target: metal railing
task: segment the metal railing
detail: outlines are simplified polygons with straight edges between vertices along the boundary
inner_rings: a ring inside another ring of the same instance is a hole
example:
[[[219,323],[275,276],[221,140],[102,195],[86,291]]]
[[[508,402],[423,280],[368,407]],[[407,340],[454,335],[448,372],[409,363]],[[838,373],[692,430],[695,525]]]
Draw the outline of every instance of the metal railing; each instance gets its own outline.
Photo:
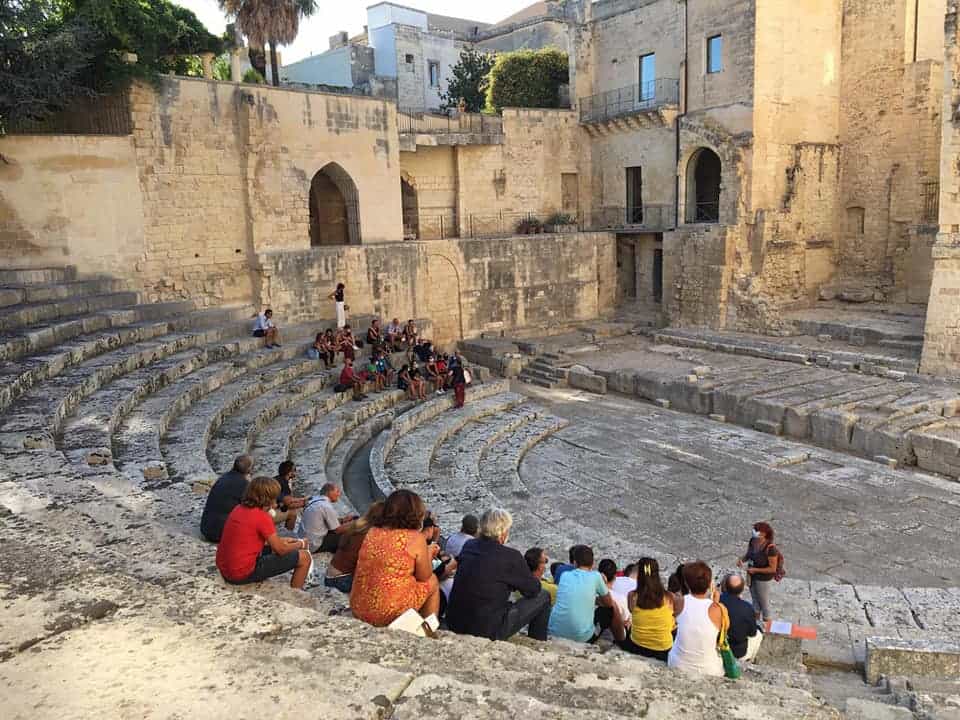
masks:
[[[118,94],[97,96],[76,99],[65,109],[40,120],[22,120],[15,123],[8,123],[0,118],[0,134],[64,134],[87,135],[130,135],[133,130],[132,118],[127,94],[123,92]]]
[[[398,126],[400,134],[479,134],[496,135],[503,134],[502,116],[482,113],[461,113],[454,111],[448,113],[424,111],[420,109],[400,108],[398,112]]]
[[[583,230],[622,230],[626,229],[659,231],[676,227],[674,206],[670,204],[647,204],[640,206],[608,206],[597,208],[582,219],[581,226]]]
[[[704,201],[688,204],[686,209],[687,223],[710,224],[719,223],[719,200],[715,201]]]
[[[938,180],[928,180],[921,183],[922,209],[921,224],[930,225],[936,225],[939,221],[939,194],[940,184]]]
[[[579,114],[581,123],[592,123],[601,122],[614,118],[649,111],[662,106],[679,103],[679,79],[661,78],[640,84],[623,87],[579,99]]]

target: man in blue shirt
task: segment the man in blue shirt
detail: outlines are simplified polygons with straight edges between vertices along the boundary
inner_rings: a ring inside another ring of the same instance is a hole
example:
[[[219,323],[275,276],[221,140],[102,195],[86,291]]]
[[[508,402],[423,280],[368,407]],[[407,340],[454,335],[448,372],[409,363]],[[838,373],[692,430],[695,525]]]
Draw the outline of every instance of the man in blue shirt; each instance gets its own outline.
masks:
[[[558,585],[556,602],[550,614],[549,634],[580,642],[593,642],[608,627],[616,639],[622,640],[624,636],[623,621],[612,600],[606,583],[600,573],[593,570],[594,558],[591,547],[580,545],[572,549],[574,569],[562,573]]]

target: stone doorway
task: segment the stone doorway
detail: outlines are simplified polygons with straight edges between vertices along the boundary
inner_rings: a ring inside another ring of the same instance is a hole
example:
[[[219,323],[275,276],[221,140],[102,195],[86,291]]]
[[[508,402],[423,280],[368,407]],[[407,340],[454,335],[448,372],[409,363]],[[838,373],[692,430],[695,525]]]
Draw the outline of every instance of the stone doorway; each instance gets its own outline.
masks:
[[[637,262],[635,240],[631,237],[617,237],[617,304],[635,300],[637,296],[636,276]]]
[[[358,195],[355,183],[346,171],[336,163],[329,163],[316,173],[311,182],[309,198],[310,230],[311,246],[360,244],[360,228],[358,208]]]
[[[401,190],[402,212],[404,239],[416,240],[420,238],[419,219],[419,205],[417,191],[413,182],[404,177],[401,177]]]
[[[579,214],[579,204],[578,175],[575,173],[561,173],[561,192],[562,212],[577,218]]]
[[[700,148],[694,152],[688,163],[686,176],[686,223],[719,223],[719,215],[722,167],[720,159],[715,152],[707,148]]]

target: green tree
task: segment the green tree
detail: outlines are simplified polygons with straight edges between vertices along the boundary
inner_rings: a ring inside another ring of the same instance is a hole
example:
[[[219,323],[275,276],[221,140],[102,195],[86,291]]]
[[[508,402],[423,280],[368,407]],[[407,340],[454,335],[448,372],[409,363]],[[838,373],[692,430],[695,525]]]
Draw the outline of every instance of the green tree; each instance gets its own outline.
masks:
[[[60,5],[54,0],[0,0],[0,135],[7,128],[25,120],[39,120],[60,109],[79,96],[93,94],[85,80],[85,74],[94,55],[100,36],[90,24],[79,18],[65,20]]]
[[[219,56],[214,60],[213,67],[213,76],[215,80],[228,81],[232,80],[231,64],[230,55],[224,54]]]
[[[560,106],[559,86],[569,82],[569,66],[567,54],[555,48],[545,48],[540,50],[520,50],[498,55],[490,72],[486,98],[487,110],[499,112],[505,107],[555,108]]]
[[[479,51],[472,47],[462,49],[457,64],[452,67],[452,76],[447,79],[447,91],[440,94],[442,109],[458,108],[462,99],[467,112],[480,112],[484,107],[489,73],[494,64],[495,57],[491,54]]]
[[[239,28],[246,37],[251,47],[259,49],[269,45],[270,50],[271,72],[274,85],[279,85],[279,65],[277,55],[277,46],[291,44],[299,32],[300,19],[314,14],[317,8],[315,0],[218,0],[222,10],[236,19]]]
[[[243,75],[242,80],[243,83],[258,84],[264,84],[266,81],[259,71],[251,67],[246,70]]]

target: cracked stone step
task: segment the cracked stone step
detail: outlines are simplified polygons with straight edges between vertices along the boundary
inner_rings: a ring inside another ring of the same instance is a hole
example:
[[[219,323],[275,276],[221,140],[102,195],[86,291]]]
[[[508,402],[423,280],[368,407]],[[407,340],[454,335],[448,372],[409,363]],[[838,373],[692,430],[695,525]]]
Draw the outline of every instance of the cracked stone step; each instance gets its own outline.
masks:
[[[138,293],[125,291],[91,296],[33,303],[22,303],[0,310],[0,331],[8,332],[24,328],[29,326],[62,318],[112,309],[117,309],[135,305],[139,302]]]

